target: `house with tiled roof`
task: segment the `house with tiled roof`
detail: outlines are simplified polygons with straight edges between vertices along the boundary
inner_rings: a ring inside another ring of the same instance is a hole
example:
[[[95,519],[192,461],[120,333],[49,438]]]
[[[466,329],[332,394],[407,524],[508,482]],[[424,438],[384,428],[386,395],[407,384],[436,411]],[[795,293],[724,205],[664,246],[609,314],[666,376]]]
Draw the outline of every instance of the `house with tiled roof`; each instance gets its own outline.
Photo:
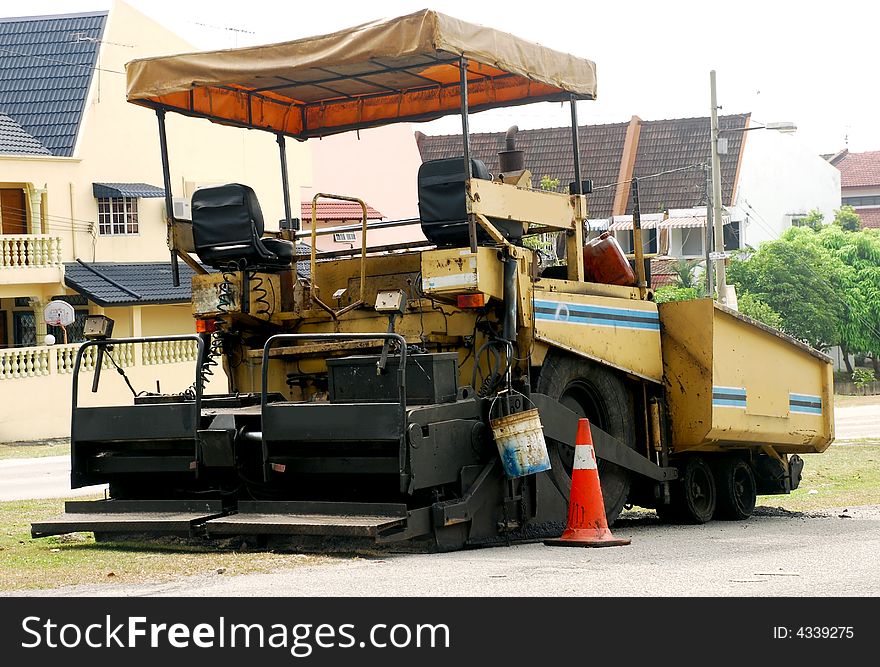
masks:
[[[105,314],[115,321],[114,336],[131,336],[194,332],[187,267],[181,266],[181,287],[172,287],[166,236],[164,194],[156,115],[126,102],[125,63],[136,58],[193,50],[192,45],[121,1],[109,10],[48,16],[13,16],[0,19],[0,341],[0,389],[6,399],[0,406],[0,442],[64,435],[69,423],[70,360],[87,314]],[[174,205],[178,215],[186,214],[192,193],[201,185],[234,182],[250,184],[258,194],[268,231],[277,230],[284,211],[275,138],[261,133],[243,133],[176,115],[167,121]],[[139,378],[154,390],[158,380],[166,391],[189,386],[193,377],[194,350],[177,345],[119,357],[132,378]],[[294,209],[308,164],[306,148],[292,141],[287,147]],[[77,319],[63,329],[45,324],[44,308],[53,299],[73,304]],[[48,396],[58,412],[35,424],[29,417],[31,405]],[[101,378],[112,390],[116,372]],[[55,345],[46,345],[47,333],[55,338]]]
[[[611,229],[627,252],[632,252],[632,179],[638,178],[640,207],[646,231],[643,235],[646,252],[679,258],[702,259],[706,253],[707,164],[710,156],[710,121],[708,117],[646,121],[635,116],[627,123],[579,126],[581,175],[594,183],[588,199],[591,232]],[[796,136],[762,128],[753,122],[749,113],[719,117],[720,136],[724,139],[720,157],[725,249],[735,249],[778,237],[793,222],[816,207],[828,216],[840,205],[840,177],[826,162],[803,146]],[[532,173],[532,187],[540,187],[541,179],[557,181],[563,191],[574,178],[570,127],[521,130],[515,133],[516,146],[525,152],[525,168]],[[462,144],[460,135],[429,136],[416,131],[416,141],[423,161],[462,155]],[[499,171],[498,153],[505,149],[505,132],[471,134],[471,154],[485,162],[491,174]]]
[[[858,153],[850,153],[847,149],[826,158],[840,171],[842,204],[853,206],[859,216],[861,228],[880,228],[880,151],[874,151]]]
[[[315,204],[315,218],[317,222],[317,228],[326,232],[316,236],[316,247],[319,252],[361,248],[362,232],[353,228],[363,224],[364,212],[359,203],[348,201],[320,199]],[[380,221],[384,218],[383,214],[365,203],[368,228],[367,238],[369,246],[383,245],[382,230],[373,231],[369,229],[373,222]],[[303,201],[301,207],[302,231],[310,231],[312,224],[312,201]]]
[[[412,220],[418,218],[417,173],[422,160],[414,142],[412,126],[406,122],[358,131],[354,133],[343,133],[308,142],[312,166],[308,182],[301,187],[301,200],[309,203],[309,210],[302,215],[303,227],[308,228],[311,218],[310,202],[317,193],[336,193],[360,198],[375,210],[382,211],[379,217],[370,216],[366,243],[370,247],[391,244],[427,242],[418,223],[375,229],[374,223],[382,219],[386,221]],[[356,235],[356,241],[334,241],[332,237],[324,236],[318,239],[318,248],[324,250],[342,250],[353,244],[355,248],[360,247],[360,232],[348,232],[342,239]],[[356,203],[351,210],[358,220],[362,217],[359,207]],[[329,207],[333,201],[321,199],[321,205]],[[324,226],[330,225],[331,218],[324,216]],[[356,220],[347,218],[346,225],[352,225]]]

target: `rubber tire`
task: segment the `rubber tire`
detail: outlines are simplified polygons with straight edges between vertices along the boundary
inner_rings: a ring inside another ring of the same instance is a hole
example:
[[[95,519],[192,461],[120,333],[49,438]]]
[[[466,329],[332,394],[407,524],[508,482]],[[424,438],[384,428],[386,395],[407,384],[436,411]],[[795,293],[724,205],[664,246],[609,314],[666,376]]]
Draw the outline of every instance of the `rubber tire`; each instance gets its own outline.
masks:
[[[751,516],[755,508],[757,497],[756,481],[752,469],[741,457],[726,457],[712,463],[712,468],[717,489],[717,499],[716,518],[724,520],[745,520]]]
[[[632,398],[620,374],[607,367],[583,358],[551,351],[546,358],[542,366],[535,390],[561,402],[569,408],[635,450],[636,438]],[[599,459],[598,469],[606,516],[609,525],[619,516],[628,497],[631,481],[630,472],[619,466]],[[571,464],[574,449],[552,440],[547,440],[551,464],[551,472],[560,488],[569,490],[571,483]]]
[[[703,524],[713,519],[717,506],[717,491],[713,471],[702,457],[695,456],[689,458],[680,471],[680,476],[678,480],[670,484],[671,503],[657,508],[658,515],[664,522],[682,524]],[[699,489],[709,497],[703,502],[694,493],[695,483],[701,485]]]

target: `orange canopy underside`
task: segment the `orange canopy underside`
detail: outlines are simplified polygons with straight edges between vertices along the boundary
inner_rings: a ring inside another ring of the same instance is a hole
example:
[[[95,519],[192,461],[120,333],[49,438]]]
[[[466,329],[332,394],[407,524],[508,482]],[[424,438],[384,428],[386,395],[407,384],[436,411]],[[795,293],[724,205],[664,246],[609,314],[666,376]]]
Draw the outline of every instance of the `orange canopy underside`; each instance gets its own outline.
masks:
[[[427,10],[401,18],[362,26],[329,35],[264,46],[136,60],[127,65],[129,102],[209,119],[216,122],[277,132],[302,139],[398,122],[429,120],[460,111],[460,58],[468,61],[468,105],[470,112],[539,101],[595,98],[595,64],[494,30],[470,24]]]

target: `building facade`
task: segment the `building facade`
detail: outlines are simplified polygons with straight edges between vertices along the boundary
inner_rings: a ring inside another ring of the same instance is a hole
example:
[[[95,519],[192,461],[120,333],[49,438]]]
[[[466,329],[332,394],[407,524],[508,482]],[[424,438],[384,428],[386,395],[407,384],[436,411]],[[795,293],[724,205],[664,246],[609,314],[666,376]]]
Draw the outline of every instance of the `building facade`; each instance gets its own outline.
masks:
[[[841,175],[841,204],[853,206],[859,216],[861,228],[880,228],[880,150],[860,153],[851,153],[846,149],[830,157],[829,162],[839,170]]]
[[[4,84],[0,92],[0,388],[8,398],[0,407],[0,441],[65,435],[69,427],[70,352],[81,338],[81,322],[88,313],[103,313],[115,319],[114,336],[190,333],[194,331],[186,269],[180,289],[171,288],[166,235],[164,193],[155,113],[125,102],[125,63],[136,58],[193,50],[192,45],[120,1],[107,12],[0,19],[0,45],[6,53],[0,64]],[[259,196],[268,230],[277,230],[283,211],[277,142],[270,133],[248,133],[178,116],[167,118],[173,196],[177,215],[185,215],[193,192],[202,185],[236,181],[253,186]],[[176,391],[191,384],[193,346],[158,346],[155,350],[127,352],[122,362],[154,390],[158,381],[164,391]],[[309,173],[309,159],[304,145],[288,142],[293,206],[298,211],[300,186]],[[76,322],[64,331],[45,325],[44,305],[56,299],[66,300],[76,309]],[[34,422],[29,410],[42,397],[66,397],[53,402],[53,418]],[[50,332],[57,344],[43,345]]]

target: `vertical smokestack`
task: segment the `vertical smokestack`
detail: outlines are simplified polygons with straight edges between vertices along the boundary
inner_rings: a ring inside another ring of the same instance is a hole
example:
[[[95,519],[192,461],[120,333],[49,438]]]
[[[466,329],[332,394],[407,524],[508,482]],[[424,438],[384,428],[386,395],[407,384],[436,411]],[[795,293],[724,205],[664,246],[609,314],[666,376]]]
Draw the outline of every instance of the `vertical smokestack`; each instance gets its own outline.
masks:
[[[518,126],[514,125],[509,128],[506,132],[505,137],[506,150],[499,152],[499,156],[500,170],[502,173],[507,172],[519,171],[524,169],[524,151],[516,149],[516,135],[518,131]]]

